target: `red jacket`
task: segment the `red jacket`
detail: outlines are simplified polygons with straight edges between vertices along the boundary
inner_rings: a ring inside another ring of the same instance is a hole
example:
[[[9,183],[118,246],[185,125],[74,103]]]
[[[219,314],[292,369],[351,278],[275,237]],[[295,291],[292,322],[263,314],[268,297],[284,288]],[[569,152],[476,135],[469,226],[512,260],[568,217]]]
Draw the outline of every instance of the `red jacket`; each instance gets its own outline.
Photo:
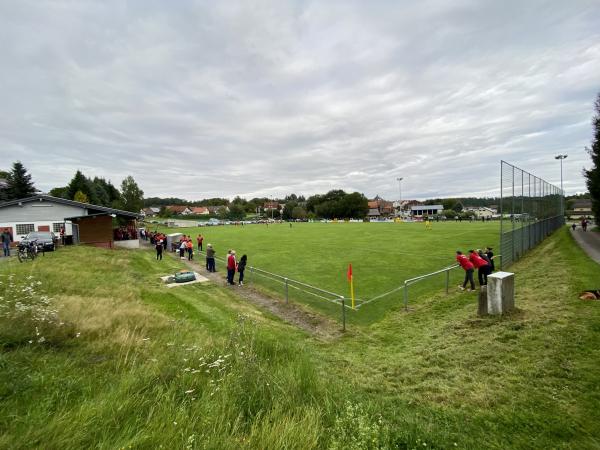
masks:
[[[236,262],[235,255],[231,254],[228,256],[227,263],[227,269],[234,270],[235,270],[237,265]]]
[[[479,269],[480,268],[489,264],[475,252],[474,252],[470,254],[469,259],[473,264],[475,268]]]
[[[474,265],[468,260],[466,256],[461,254],[456,256],[456,259],[459,264],[465,271],[467,270],[474,269]]]

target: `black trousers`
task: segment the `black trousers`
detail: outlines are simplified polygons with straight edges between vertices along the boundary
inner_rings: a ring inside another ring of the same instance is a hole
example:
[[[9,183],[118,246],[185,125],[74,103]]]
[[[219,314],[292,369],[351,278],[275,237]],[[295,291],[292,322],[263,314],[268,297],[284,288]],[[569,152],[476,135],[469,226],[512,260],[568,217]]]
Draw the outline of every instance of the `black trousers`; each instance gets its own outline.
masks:
[[[210,272],[214,272],[216,271],[215,266],[215,259],[213,258],[206,258],[207,266],[207,270]]]
[[[478,269],[478,278],[479,284],[480,286],[487,285],[487,278],[490,273],[491,273],[491,269],[489,265],[485,265],[487,266],[483,266]]]
[[[468,281],[470,283],[471,289],[475,290],[475,285],[473,276],[474,270],[475,269],[468,269],[466,270],[465,271],[465,278],[463,284],[463,288],[466,287]]]
[[[162,248],[161,246],[161,250],[157,250],[157,252],[156,259],[158,260],[162,260]]]
[[[239,272],[239,276],[238,283],[239,283],[243,282],[244,276],[244,269],[240,271]]]

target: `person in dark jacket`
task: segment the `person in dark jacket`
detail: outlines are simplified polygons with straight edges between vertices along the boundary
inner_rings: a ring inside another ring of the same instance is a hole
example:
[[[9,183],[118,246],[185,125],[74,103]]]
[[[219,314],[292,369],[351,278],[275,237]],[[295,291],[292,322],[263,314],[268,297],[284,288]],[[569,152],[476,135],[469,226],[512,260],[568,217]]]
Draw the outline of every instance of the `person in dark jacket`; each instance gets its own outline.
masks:
[[[216,253],[211,244],[207,244],[206,257],[206,267],[209,272],[216,272],[215,263],[215,255]]]
[[[155,245],[156,253],[156,259],[158,260],[162,260],[163,249],[163,245],[161,240],[157,240]]]
[[[8,229],[5,229],[1,235],[1,239],[3,248],[3,255],[6,257],[10,256],[10,245],[13,240],[12,236]]]
[[[475,290],[475,285],[473,277],[474,269],[473,265],[465,255],[463,255],[461,251],[456,251],[456,260],[459,264],[465,271],[465,278],[462,286],[459,286],[459,289],[464,290],[466,286],[467,282],[469,282],[471,287],[470,291],[471,290]]]
[[[494,254],[491,247],[486,247],[486,249],[485,253],[488,258],[490,262],[490,273],[494,271],[495,271]]]
[[[244,273],[245,268],[247,264],[247,256],[245,253],[241,258],[238,264],[237,270],[239,274],[238,285],[242,286],[243,285]]]

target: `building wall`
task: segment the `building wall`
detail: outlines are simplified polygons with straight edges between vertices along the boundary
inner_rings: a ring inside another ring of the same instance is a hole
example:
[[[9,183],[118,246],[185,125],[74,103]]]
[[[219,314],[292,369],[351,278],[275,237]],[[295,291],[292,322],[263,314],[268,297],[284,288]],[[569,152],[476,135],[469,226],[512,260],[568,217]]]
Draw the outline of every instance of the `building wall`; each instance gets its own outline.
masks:
[[[64,224],[63,220],[53,222],[45,221],[23,222],[0,222],[0,231],[2,231],[6,228],[9,228],[11,233],[12,233],[15,244],[21,241],[21,236],[23,236],[23,233],[17,233],[17,225],[29,224],[33,224],[33,231],[43,231],[47,228],[50,231],[54,231],[57,237],[59,236],[59,232],[54,230],[53,224],[56,223]],[[67,228],[70,230],[70,227]]]
[[[77,222],[79,225],[79,239],[81,244],[88,244],[105,247],[112,247],[113,242],[112,217],[108,215],[106,216],[97,216],[81,218]]]

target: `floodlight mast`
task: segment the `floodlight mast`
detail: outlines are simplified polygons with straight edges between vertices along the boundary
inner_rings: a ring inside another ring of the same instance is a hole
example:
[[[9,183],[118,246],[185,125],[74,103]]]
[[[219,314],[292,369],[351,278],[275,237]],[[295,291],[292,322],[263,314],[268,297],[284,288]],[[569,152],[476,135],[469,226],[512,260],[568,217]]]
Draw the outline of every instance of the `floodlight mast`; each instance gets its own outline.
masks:
[[[399,197],[398,206],[399,204],[400,217],[402,217],[402,195],[401,186],[401,182],[403,179],[403,177],[399,177],[395,179],[398,181],[399,191]]]
[[[560,160],[560,170],[561,176],[560,174],[561,190],[561,215],[564,219],[564,200],[563,179],[563,160],[567,158],[569,156],[565,154],[561,154],[556,156],[555,155],[555,159]]]

